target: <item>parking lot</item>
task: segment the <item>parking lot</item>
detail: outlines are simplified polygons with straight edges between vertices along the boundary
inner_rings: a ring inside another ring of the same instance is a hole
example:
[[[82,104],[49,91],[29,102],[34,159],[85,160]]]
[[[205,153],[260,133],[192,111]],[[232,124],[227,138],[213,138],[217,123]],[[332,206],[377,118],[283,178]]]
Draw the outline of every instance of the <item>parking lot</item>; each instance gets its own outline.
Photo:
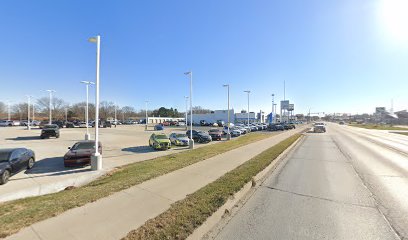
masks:
[[[63,156],[74,143],[83,139],[86,132],[86,128],[65,128],[61,129],[60,138],[41,139],[40,134],[41,130],[37,128],[26,130],[25,127],[4,127],[0,128],[0,144],[1,148],[25,147],[33,150],[36,155],[36,163],[34,168],[19,173],[11,177],[8,183],[0,186],[0,202],[26,196],[33,196],[62,190],[67,186],[75,185],[80,185],[90,181],[112,169],[115,167],[130,163],[146,160],[180,151],[187,150],[189,147],[174,147],[167,151],[156,151],[148,146],[148,140],[153,131],[153,127],[149,127],[148,131],[144,131],[144,125],[118,125],[117,128],[104,128],[100,129],[100,140],[103,146],[103,167],[105,171],[100,172],[94,171],[90,171],[90,167],[72,168],[65,168],[63,164]],[[167,134],[174,132],[185,132],[185,127],[166,127],[163,132]],[[194,129],[207,131],[211,127],[194,127]],[[89,128],[93,140],[94,129]],[[200,147],[208,144],[197,144],[196,142],[195,146]],[[211,142],[210,144],[216,144],[216,142]]]

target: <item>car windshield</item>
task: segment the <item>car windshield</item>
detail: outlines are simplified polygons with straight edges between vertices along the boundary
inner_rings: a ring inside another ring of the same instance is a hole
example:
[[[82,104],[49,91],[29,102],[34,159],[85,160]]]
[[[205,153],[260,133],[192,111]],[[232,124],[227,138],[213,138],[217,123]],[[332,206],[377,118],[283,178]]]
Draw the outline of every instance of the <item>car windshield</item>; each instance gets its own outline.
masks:
[[[187,135],[185,134],[176,134],[176,137],[179,138],[187,137]]]
[[[44,129],[53,129],[59,127],[56,125],[46,125],[45,124]]]
[[[167,139],[167,136],[165,135],[156,135],[156,138],[159,139]]]
[[[0,152],[0,162],[7,162],[9,158],[10,154],[10,152],[8,151],[3,151],[5,152]]]
[[[80,142],[82,143],[77,143],[71,148],[74,150],[79,150],[90,149],[94,149],[95,147],[95,143],[93,142]]]

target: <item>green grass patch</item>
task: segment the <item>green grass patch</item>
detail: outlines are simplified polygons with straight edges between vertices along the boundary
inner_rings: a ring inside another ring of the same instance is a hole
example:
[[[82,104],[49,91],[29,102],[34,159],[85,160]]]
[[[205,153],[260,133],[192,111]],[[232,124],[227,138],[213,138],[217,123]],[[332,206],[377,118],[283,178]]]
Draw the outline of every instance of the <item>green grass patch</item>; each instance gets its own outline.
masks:
[[[368,124],[349,124],[349,126],[357,127],[362,128],[368,129],[385,130],[408,130],[408,128],[399,127],[395,127],[391,125],[386,125]]]
[[[128,240],[135,239],[186,239],[198,227],[224,204],[225,204],[229,197],[240,190],[246,183],[250,182],[255,175],[264,169],[301,136],[299,133],[289,138],[270,148],[241,165],[235,169],[227,173],[212,183],[207,185],[184,199],[172,204],[169,210],[148,221],[141,227],[128,233],[124,239]]]
[[[117,170],[81,187],[46,195],[21,199],[3,203],[0,203],[0,239],[17,232],[21,229],[39,221],[53,217],[73,208],[82,206],[86,204],[141,183],[147,180],[157,177],[228,151],[273,136],[271,133],[251,133],[231,141],[214,144],[195,149],[190,151],[186,151],[131,164],[120,167]]]
[[[408,136],[408,132],[392,132],[394,133]]]

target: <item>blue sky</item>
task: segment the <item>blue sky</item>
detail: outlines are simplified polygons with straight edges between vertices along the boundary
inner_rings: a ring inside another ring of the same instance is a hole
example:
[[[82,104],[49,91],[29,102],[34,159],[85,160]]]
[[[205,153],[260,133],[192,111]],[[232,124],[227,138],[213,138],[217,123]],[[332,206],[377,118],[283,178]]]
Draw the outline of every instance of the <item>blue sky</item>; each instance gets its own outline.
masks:
[[[44,89],[56,89],[56,96],[72,103],[84,100],[86,88],[78,82],[95,79],[95,45],[87,42],[87,38],[100,33],[102,40],[101,79],[101,100],[115,101],[121,106],[129,105],[139,109],[144,107],[144,100],[150,100],[149,109],[163,106],[185,110],[184,96],[189,94],[188,78],[182,73],[192,69],[194,79],[194,104],[213,109],[226,108],[226,90],[221,84],[231,84],[231,104],[236,111],[246,108],[246,96],[243,90],[251,90],[251,111],[269,110],[271,106],[271,94],[275,93],[277,101],[283,99],[283,81],[286,81],[286,98],[295,104],[296,112],[307,112],[310,107],[312,112],[342,112],[353,113],[372,112],[377,105],[389,107],[392,98],[396,110],[408,108],[408,16],[408,5],[401,0],[346,0],[342,1],[302,0],[278,1],[268,0],[246,1],[95,1],[33,1],[5,0],[0,2],[0,101],[12,100],[16,102],[25,101],[25,95],[30,94],[36,97],[48,96]]]

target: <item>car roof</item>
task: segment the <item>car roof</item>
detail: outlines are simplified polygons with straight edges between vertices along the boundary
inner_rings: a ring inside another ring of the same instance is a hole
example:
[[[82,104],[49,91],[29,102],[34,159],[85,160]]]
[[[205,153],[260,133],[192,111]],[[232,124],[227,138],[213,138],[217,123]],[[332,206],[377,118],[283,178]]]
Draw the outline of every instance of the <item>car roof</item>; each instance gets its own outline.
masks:
[[[6,148],[4,149],[0,149],[1,154],[2,153],[6,152],[10,152],[21,149],[26,150],[26,148]]]

